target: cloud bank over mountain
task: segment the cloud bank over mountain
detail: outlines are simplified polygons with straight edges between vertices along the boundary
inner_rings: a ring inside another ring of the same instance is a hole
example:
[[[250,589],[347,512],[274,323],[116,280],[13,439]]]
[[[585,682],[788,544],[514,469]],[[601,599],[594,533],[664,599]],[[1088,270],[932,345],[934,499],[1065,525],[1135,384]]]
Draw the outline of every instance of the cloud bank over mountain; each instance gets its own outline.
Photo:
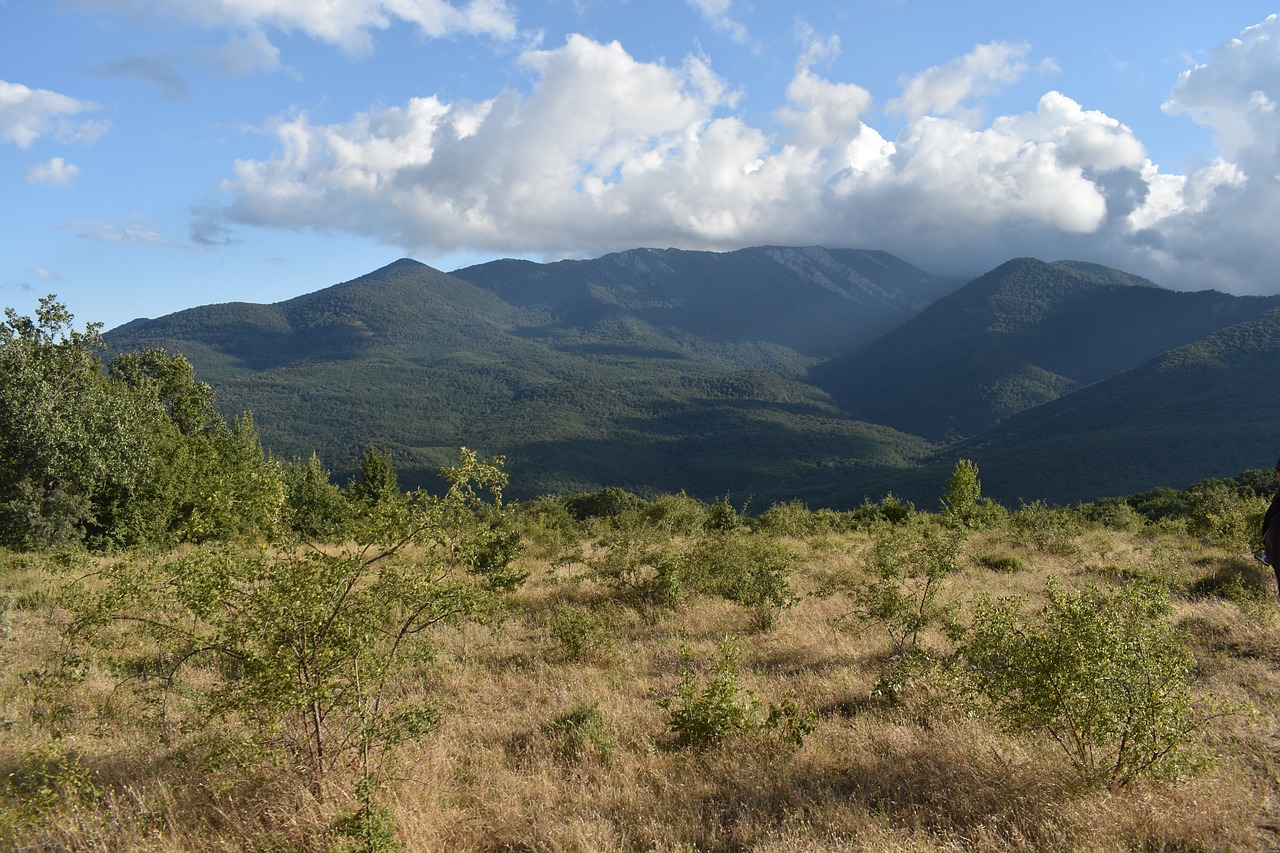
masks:
[[[718,250],[765,243],[875,246],[929,265],[980,270],[1012,255],[1088,256],[1176,286],[1251,292],[1275,286],[1266,276],[1280,264],[1280,250],[1265,232],[1277,214],[1280,124],[1275,108],[1280,61],[1280,25],[1274,15],[1223,45],[1175,82],[1164,110],[1213,128],[1221,157],[1174,175],[1150,160],[1141,140],[1121,122],[1051,89],[1028,112],[980,121],[981,97],[1030,73],[1029,46],[992,42],[907,80],[887,109],[907,117],[902,131],[889,140],[864,119],[874,100],[861,85],[824,79],[814,61],[839,42],[813,43],[796,69],[773,128],[753,126],[734,112],[739,94],[704,55],[689,55],[680,66],[637,61],[622,44],[572,35],[559,47],[524,51],[517,60],[531,81],[528,92],[508,90],[478,103],[423,97],[363,113],[344,123],[318,124],[303,110],[278,116],[268,129],[276,144],[269,159],[240,159],[222,185],[223,204],[202,208],[198,234],[224,234],[227,225],[344,231],[383,240],[409,252],[439,253],[461,248],[577,257],[642,245]]]

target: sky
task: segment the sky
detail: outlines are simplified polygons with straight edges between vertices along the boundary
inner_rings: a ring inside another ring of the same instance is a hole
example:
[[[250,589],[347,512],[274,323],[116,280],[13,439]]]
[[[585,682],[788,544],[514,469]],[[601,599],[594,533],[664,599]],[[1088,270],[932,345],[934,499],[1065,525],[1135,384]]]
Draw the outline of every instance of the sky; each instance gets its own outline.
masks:
[[[506,256],[548,261],[644,247],[726,251],[759,244],[886,250],[938,276],[974,277],[1015,256],[1087,260],[1142,274],[1171,289],[1280,293],[1280,3],[1186,0],[1038,4],[1024,0],[546,0],[0,0],[0,304],[29,315],[43,295],[56,294],[82,323],[118,324],[214,302],[277,302],[351,279],[406,256],[446,271]]]

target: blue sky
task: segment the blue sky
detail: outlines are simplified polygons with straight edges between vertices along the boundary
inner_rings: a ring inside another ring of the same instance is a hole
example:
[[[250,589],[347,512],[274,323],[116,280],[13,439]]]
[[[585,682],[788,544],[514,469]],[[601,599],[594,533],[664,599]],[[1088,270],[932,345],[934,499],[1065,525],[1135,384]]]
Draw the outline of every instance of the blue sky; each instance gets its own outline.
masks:
[[[975,276],[1011,257],[1076,258],[1118,266],[1175,288],[1280,293],[1280,23],[1265,3],[909,0],[767,3],[762,0],[553,0],[541,3],[486,0],[0,0],[0,303],[28,314],[42,295],[56,292],[80,320],[115,324],[218,301],[274,302],[344,281],[407,255],[447,271],[500,256],[552,260],[644,246],[718,250],[773,244],[884,249],[939,275]]]

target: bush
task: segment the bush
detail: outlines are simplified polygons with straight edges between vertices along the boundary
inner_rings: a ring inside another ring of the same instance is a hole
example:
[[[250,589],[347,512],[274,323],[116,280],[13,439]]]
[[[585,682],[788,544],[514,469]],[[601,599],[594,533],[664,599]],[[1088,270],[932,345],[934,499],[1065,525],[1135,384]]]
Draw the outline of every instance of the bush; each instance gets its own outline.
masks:
[[[112,624],[134,628],[161,650],[153,683],[171,692],[173,701],[193,700],[194,710],[208,724],[244,725],[264,755],[282,745],[319,798],[338,770],[361,765],[366,780],[371,778],[371,760],[434,728],[436,710],[402,693],[398,682],[413,665],[430,659],[430,648],[422,639],[431,627],[450,620],[483,617],[518,577],[505,566],[512,553],[500,524],[504,473],[464,449],[460,465],[442,472],[452,485],[444,497],[426,495],[374,505],[358,529],[365,538],[340,550],[205,548],[160,561],[119,561],[102,568],[103,588],[83,593],[76,628],[80,635],[103,640],[105,649],[120,648],[119,639],[100,629]],[[207,672],[215,666],[231,676],[209,683]],[[189,682],[183,675],[204,665],[212,665]],[[492,492],[493,504],[480,501],[480,489]]]
[[[696,535],[704,529],[709,515],[709,509],[706,504],[684,493],[661,495],[640,510],[647,523],[672,535]]]
[[[617,591],[640,608],[650,610],[668,610],[682,603],[687,592],[684,569],[680,556],[669,535],[646,524],[638,513],[629,513],[620,517],[596,542],[597,551],[586,563],[594,577]]]
[[[552,615],[549,628],[553,637],[558,640],[568,659],[575,661],[584,660],[592,654],[605,648],[608,644],[608,639],[603,623],[593,612],[583,607],[564,606],[557,609]]]
[[[672,696],[661,703],[669,715],[669,729],[676,737],[678,745],[705,747],[716,743],[732,735],[751,731],[759,725],[760,702],[750,691],[743,691],[738,684],[741,649],[731,638],[725,638],[718,647],[718,656],[711,668],[711,678],[704,685],[692,667],[692,651],[686,646],[680,650],[684,665],[680,671],[680,680]]]
[[[688,575],[695,581],[697,590],[720,596],[747,608],[756,624],[763,628],[772,625],[780,611],[794,604],[799,600],[788,580],[800,563],[799,556],[793,549],[770,535],[741,531],[727,533],[707,534],[695,543],[685,557]]]
[[[1238,552],[1250,552],[1259,538],[1262,519],[1267,507],[1266,499],[1251,496],[1242,496],[1223,482],[1196,485],[1187,490],[1187,530],[1194,535],[1202,536]]]
[[[982,553],[973,558],[978,565],[991,571],[1001,573],[1014,573],[1026,571],[1028,567],[1022,558],[1014,554],[992,553]]]
[[[779,703],[770,703],[767,710],[755,694],[738,686],[741,648],[733,638],[727,637],[718,645],[716,659],[710,668],[711,678],[704,683],[692,667],[693,655],[687,645],[680,650],[684,664],[680,671],[680,680],[672,696],[659,703],[669,713],[669,726],[678,746],[709,747],[732,736],[762,732],[775,732],[784,743],[798,747],[815,728],[815,715],[788,698]]]
[[[592,757],[606,763],[611,759],[614,748],[614,737],[597,703],[575,707],[553,719],[543,727],[544,734],[553,742],[557,756],[567,762],[578,763]]]
[[[1016,598],[982,603],[961,652],[971,669],[974,686],[1006,728],[1014,732],[1046,732],[1088,782],[1121,786],[1141,776],[1175,777],[1192,763],[1191,740],[1203,722],[1194,709],[1190,692],[1194,662],[1169,621],[1170,606],[1165,591],[1150,584],[1131,584],[1111,592],[1089,586],[1070,593],[1051,580],[1048,590],[1049,604],[1030,616],[1021,615]]]
[[[813,514],[805,504],[797,499],[789,502],[772,504],[757,520],[756,530],[782,536],[801,537],[815,530],[815,522]]]
[[[1049,506],[1040,500],[1023,506],[1009,516],[1013,539],[1019,544],[1050,554],[1061,556],[1072,556],[1078,552],[1073,539],[1083,531],[1082,517],[1071,509]]]

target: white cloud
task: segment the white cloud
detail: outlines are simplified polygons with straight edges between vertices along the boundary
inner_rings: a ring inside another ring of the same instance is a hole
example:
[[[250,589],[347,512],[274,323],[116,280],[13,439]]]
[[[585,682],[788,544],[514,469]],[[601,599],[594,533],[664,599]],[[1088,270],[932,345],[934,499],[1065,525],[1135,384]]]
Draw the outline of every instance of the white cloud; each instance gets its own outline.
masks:
[[[448,103],[433,96],[362,114],[342,124],[316,125],[303,113],[279,117],[269,129],[277,148],[268,160],[240,160],[221,188],[226,204],[197,211],[194,232],[210,243],[227,241],[230,225],[329,230],[369,236],[413,253],[442,254],[462,249],[559,257],[587,255],[645,245],[717,250],[768,243],[880,247],[930,268],[980,272],[1012,256],[1081,257],[1129,269],[1172,286],[1272,290],[1280,255],[1270,231],[1280,216],[1280,133],[1262,134],[1276,115],[1266,107],[1280,98],[1271,66],[1279,39],[1240,60],[1231,44],[1223,48],[1233,64],[1219,68],[1217,56],[1179,81],[1170,102],[1206,122],[1224,121],[1224,156],[1179,175],[1161,172],[1129,127],[1058,92],[1047,92],[1031,110],[975,126],[969,104],[1024,69],[1024,48],[988,45],[949,65],[951,84],[929,72],[908,82],[899,106],[910,116],[927,105],[935,114],[917,115],[891,140],[866,123],[872,95],[857,85],[823,79],[810,65],[839,44],[812,42],[805,51],[771,130],[752,126],[734,113],[738,96],[702,57],[689,57],[680,68],[636,61],[620,46],[573,35],[560,48],[527,52],[519,61],[534,74],[529,93],[506,92],[480,103]]]
[[[26,182],[30,184],[43,184],[55,187],[64,188],[70,187],[79,173],[79,168],[73,164],[68,163],[61,157],[55,157],[45,163],[29,167],[26,171]]]
[[[889,103],[887,107],[891,112],[900,113],[914,119],[929,115],[951,115],[965,102],[976,96],[994,93],[1003,86],[1015,82],[1025,74],[1029,67],[1024,59],[1031,49],[1029,45],[994,42],[977,46],[972,52],[945,65],[933,67],[906,81],[903,95]]]
[[[246,76],[253,73],[267,73],[276,71],[280,66],[280,51],[267,37],[261,29],[252,28],[247,31],[230,39],[220,52],[212,56],[212,61],[222,73],[233,77]]]
[[[1228,41],[1213,51],[1208,61],[1181,74],[1164,109],[1170,115],[1185,114],[1198,123],[1213,128],[1216,142],[1225,156],[1239,161],[1253,157],[1274,158],[1280,135],[1280,117],[1273,106],[1280,97],[1280,19],[1271,14],[1264,22],[1243,31],[1239,37]]]
[[[301,32],[312,38],[335,45],[352,54],[367,53],[372,47],[372,31],[386,29],[398,20],[415,26],[428,38],[463,33],[485,35],[506,39],[516,35],[516,13],[502,0],[471,0],[461,5],[439,0],[224,0],[75,0],[75,5],[86,8],[111,10],[133,16],[162,13],[184,22],[209,29],[227,29],[240,34],[233,39],[233,52],[249,47],[243,40],[255,41],[264,30],[272,29],[283,32]],[[258,63],[268,55],[259,49],[256,53]]]
[[[95,142],[110,125],[104,121],[75,122],[67,117],[101,109],[97,105],[45,89],[32,89],[22,84],[0,80],[0,141],[12,142],[21,148],[27,148],[43,135],[53,132],[60,142]]]
[[[740,43],[746,43],[749,37],[746,27],[729,14],[734,0],[686,0],[714,29],[726,34],[734,41]]]
[[[148,226],[136,222],[124,223],[114,223],[95,220],[77,220],[62,226],[78,236],[95,241],[122,244],[169,245],[174,245],[172,240]]]

